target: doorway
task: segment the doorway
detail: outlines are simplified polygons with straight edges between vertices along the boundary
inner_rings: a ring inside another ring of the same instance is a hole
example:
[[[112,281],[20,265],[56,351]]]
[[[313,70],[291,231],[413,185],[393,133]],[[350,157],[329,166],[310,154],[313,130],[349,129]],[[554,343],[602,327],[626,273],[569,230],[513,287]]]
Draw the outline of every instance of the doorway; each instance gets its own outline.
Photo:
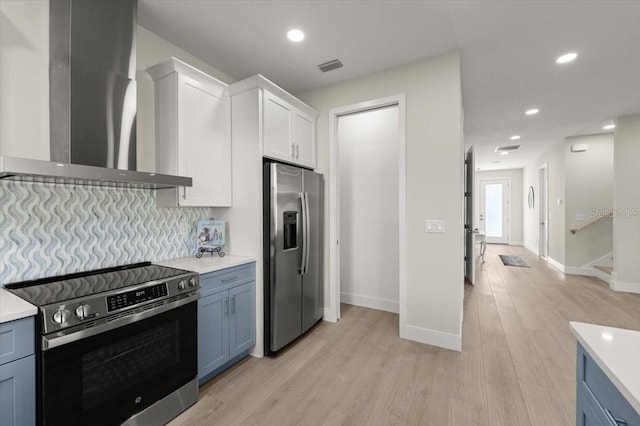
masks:
[[[329,284],[328,305],[325,309],[325,320],[334,321],[340,319],[340,302],[344,302],[399,313],[401,331],[405,324],[406,287],[405,274],[405,95],[389,97],[330,110],[329,229]]]
[[[466,154],[464,164],[464,178],[465,186],[464,191],[465,213],[465,249],[464,253],[465,269],[465,277],[471,284],[475,284],[475,264],[476,256],[474,247],[476,246],[475,241],[476,231],[473,224],[474,220],[474,174],[475,168],[474,164],[473,147],[470,147]]]
[[[548,255],[548,181],[547,164],[545,163],[539,170],[539,207],[538,211],[539,221],[539,256],[546,259]]]
[[[485,234],[487,243],[502,244],[509,244],[509,219],[510,215],[509,206],[509,179],[492,179],[490,180],[480,180],[479,215],[479,230]]]
[[[337,134],[339,157],[338,166],[340,186],[339,190],[340,254],[340,302],[349,304],[398,313],[398,240],[397,236],[398,222],[398,104],[341,115],[338,117]]]

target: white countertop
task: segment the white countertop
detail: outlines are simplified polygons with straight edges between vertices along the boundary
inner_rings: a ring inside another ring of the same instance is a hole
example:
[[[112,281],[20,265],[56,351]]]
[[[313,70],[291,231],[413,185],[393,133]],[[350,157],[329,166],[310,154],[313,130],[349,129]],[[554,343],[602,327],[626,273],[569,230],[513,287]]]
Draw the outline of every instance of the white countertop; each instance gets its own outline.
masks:
[[[37,307],[16,296],[3,288],[0,288],[0,323],[3,323],[27,317],[32,316],[37,314]]]
[[[598,325],[576,322],[570,322],[570,326],[573,333],[588,353],[611,381],[639,414],[640,412],[640,331],[629,330]]]
[[[204,255],[199,259],[194,256],[179,258],[153,262],[154,264],[192,271],[202,274],[213,272],[223,269],[257,261],[255,258],[245,256],[229,255],[221,257],[214,253],[215,254],[204,253]]]

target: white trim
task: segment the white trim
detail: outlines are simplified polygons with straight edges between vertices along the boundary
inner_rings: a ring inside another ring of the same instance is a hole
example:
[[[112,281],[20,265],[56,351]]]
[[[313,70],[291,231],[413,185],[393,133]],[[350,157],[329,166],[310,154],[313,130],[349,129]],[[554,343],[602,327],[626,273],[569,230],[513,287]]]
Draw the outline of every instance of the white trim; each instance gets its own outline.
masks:
[[[324,307],[323,310],[323,320],[329,322],[334,323],[338,322],[338,319],[334,316],[332,316],[333,314],[332,310],[330,308]]]
[[[547,260],[549,264],[553,266],[557,269],[564,273],[565,271],[565,266],[551,257],[547,257]]]
[[[527,249],[533,253],[537,256],[539,256],[539,253],[538,248],[536,248],[530,245],[525,242],[523,242],[523,246]]]
[[[405,325],[404,330],[405,334],[400,337],[422,343],[460,352],[462,351],[462,338],[461,333],[457,335],[440,331],[409,325]]]
[[[524,242],[522,241],[510,241],[509,244],[511,246],[524,246]]]
[[[612,278],[610,284],[610,288],[615,291],[620,292],[624,292],[640,294],[640,283],[622,282],[617,281]]]
[[[592,276],[596,277],[607,283],[611,285],[613,278],[612,279],[612,274],[610,274],[604,271],[600,270],[596,268],[591,268],[592,270],[593,275]]]
[[[398,249],[399,273],[398,279],[399,291],[399,334],[403,336],[406,325],[406,185],[406,94],[399,94],[394,96],[387,97],[331,109],[329,113],[329,178],[330,182],[329,205],[329,305],[325,310],[325,316],[327,320],[340,319],[340,268],[339,243],[340,239],[339,226],[339,183],[338,162],[339,158],[337,128],[337,121],[339,116],[390,106],[397,105],[399,118],[399,144],[398,151],[399,185]]]
[[[539,168],[538,179],[537,179],[540,184],[540,170],[545,169],[545,183],[544,181],[545,188],[544,192],[545,198],[545,216],[544,216],[546,225],[545,228],[545,241],[546,247],[545,252],[546,258],[552,260],[549,256],[549,210],[549,175],[548,162],[544,162]],[[538,224],[540,223],[540,215],[541,213],[540,208],[538,208]],[[540,257],[540,247],[539,249],[540,242],[538,242],[538,249],[536,252]],[[540,233],[539,224],[537,228],[538,232],[538,241]],[[538,187],[538,192],[540,192],[540,187]]]
[[[341,303],[344,303],[357,306],[380,310],[397,314],[399,311],[399,302],[393,300],[374,297],[343,292],[340,293]]]

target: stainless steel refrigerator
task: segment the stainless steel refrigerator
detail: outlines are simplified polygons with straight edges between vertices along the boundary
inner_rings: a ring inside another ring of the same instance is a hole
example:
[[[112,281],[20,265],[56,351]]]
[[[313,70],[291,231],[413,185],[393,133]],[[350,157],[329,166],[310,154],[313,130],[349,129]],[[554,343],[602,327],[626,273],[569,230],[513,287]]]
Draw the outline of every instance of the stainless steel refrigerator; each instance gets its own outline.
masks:
[[[268,355],[278,351],[304,333],[323,317],[323,243],[324,181],[322,175],[302,168],[276,163],[264,163],[264,186],[263,204],[264,208],[264,321],[265,354]]]

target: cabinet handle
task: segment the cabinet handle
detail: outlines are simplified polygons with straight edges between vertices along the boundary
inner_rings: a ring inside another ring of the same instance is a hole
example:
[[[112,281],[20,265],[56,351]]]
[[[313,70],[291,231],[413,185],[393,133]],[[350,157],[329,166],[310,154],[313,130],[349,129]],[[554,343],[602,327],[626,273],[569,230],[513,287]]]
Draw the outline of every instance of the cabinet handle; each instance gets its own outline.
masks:
[[[186,187],[183,187],[183,199],[186,199],[187,198],[186,193]]]
[[[222,283],[226,283],[236,281],[238,278],[238,276],[234,276],[224,279],[221,280]]]
[[[234,295],[232,298],[232,307],[231,312],[234,313],[236,312],[236,299]]]
[[[225,298],[225,312],[224,312],[227,316],[229,313],[229,302],[228,298]]]
[[[295,157],[295,143],[291,143],[291,155],[294,159]]]
[[[609,418],[617,425],[628,425],[628,423],[623,419],[618,418],[614,416],[612,412],[608,409],[605,408],[605,411]]]
[[[295,148],[296,156],[295,154],[296,159],[299,159],[299,144],[295,144]]]

